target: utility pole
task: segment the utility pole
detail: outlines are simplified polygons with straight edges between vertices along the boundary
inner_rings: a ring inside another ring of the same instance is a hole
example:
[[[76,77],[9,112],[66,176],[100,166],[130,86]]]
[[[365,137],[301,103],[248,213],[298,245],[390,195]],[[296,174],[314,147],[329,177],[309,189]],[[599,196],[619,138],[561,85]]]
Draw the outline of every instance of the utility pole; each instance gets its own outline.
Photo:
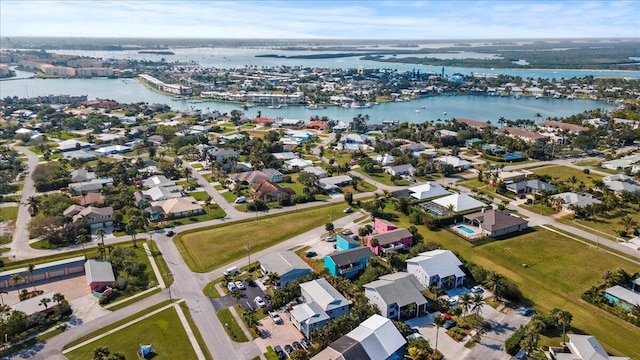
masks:
[[[248,253],[248,265],[249,267],[251,263],[250,258],[251,251],[251,247],[250,245],[246,245],[244,246]]]
[[[170,288],[171,287],[171,283],[169,282],[167,282],[167,287],[169,294],[169,300],[171,303],[172,299],[172,296]],[[163,274],[166,276],[170,276],[172,278],[167,280],[172,280],[174,274],[170,273],[171,272]]]

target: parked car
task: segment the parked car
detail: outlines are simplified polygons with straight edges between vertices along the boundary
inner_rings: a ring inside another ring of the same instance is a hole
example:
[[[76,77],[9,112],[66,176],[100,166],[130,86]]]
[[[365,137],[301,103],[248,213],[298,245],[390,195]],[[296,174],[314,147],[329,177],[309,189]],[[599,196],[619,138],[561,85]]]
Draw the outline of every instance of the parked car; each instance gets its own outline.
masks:
[[[350,213],[352,212],[352,208],[350,207],[348,207],[344,209],[343,212],[346,213]]]
[[[334,237],[330,236],[329,236],[325,238],[325,241],[328,242],[334,242],[337,240]]]
[[[271,311],[270,310],[269,315],[275,324],[280,324],[283,322],[281,318],[278,314],[278,313],[274,311]]]
[[[528,307],[522,307],[518,309],[519,313],[524,316],[530,316],[534,314],[535,312],[532,308]]]
[[[451,319],[447,321],[446,321],[443,327],[448,330],[456,326],[457,324],[457,322],[455,320]]]
[[[247,201],[245,196],[239,196],[239,197],[235,199],[234,203],[238,204],[245,203],[247,202],[245,201]]]
[[[248,286],[253,287],[257,286],[256,285],[255,281],[250,277],[249,277],[245,279],[245,283],[246,282]]]
[[[305,348],[309,348],[311,345],[309,341],[305,338],[302,338],[300,341],[300,342]]]
[[[259,296],[258,296],[254,299],[255,305],[261,308],[265,307],[266,305],[265,301]]]
[[[289,354],[291,354],[294,350],[292,346],[288,344],[285,344],[284,347],[285,351]]]
[[[296,341],[295,340],[292,344],[293,348],[296,350],[304,350],[304,349],[300,343]]]
[[[284,352],[282,348],[278,345],[274,346],[274,351],[280,360],[283,360],[287,358],[287,356]]]
[[[239,273],[237,266],[232,266],[234,267],[231,267],[226,270],[225,270],[223,274],[226,276],[235,275],[233,274]]]
[[[168,236],[170,237],[175,235],[175,232],[172,230],[171,230],[167,232],[167,236]]]
[[[235,282],[236,287],[240,290],[246,290],[246,288],[242,281],[239,281],[239,280]]]
[[[305,255],[308,259],[309,258],[317,256],[317,253],[313,251],[309,251],[305,253]]]
[[[351,230],[347,229],[341,232],[343,233],[341,234],[346,235],[351,235],[354,233]]]
[[[268,294],[264,294],[264,298],[268,300],[271,300],[271,296]]]
[[[456,296],[452,297],[450,297],[447,299],[449,306],[456,306],[458,303],[458,297]]]
[[[227,286],[228,290],[232,292],[235,291],[239,290],[238,289],[235,283],[231,282],[229,282]]]
[[[478,286],[475,286],[471,288],[471,292],[474,293],[482,293],[484,292],[484,288],[483,290],[482,288]]]

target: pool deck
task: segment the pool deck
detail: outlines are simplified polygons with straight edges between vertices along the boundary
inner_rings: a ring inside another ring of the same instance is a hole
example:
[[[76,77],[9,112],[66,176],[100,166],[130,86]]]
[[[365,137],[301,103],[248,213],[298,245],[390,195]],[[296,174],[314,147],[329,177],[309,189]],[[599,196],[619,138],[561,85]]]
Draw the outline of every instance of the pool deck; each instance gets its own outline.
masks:
[[[459,223],[457,224],[453,224],[450,228],[457,234],[465,238],[476,239],[474,238],[483,237],[482,232],[480,228],[466,223]],[[473,232],[468,232],[464,230],[469,230]],[[464,226],[464,229],[459,228]]]

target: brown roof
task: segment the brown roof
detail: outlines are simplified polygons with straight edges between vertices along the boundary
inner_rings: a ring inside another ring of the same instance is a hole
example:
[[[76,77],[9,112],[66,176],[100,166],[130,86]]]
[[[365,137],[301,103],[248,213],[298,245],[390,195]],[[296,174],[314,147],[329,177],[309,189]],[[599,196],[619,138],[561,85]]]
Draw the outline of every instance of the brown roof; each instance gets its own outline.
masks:
[[[74,199],[78,200],[80,205],[86,205],[94,203],[102,203],[103,201],[103,197],[101,193],[88,193],[84,196],[81,195],[72,197],[72,199]]]
[[[491,125],[481,121],[463,118],[457,118],[454,120],[460,123],[464,123],[470,126],[470,127],[481,128],[486,128],[491,126]]]
[[[469,221],[478,221],[483,229],[493,232],[498,230],[528,223],[528,221],[516,216],[513,216],[508,213],[498,210],[493,209],[481,212],[474,213],[464,216],[465,219]]]
[[[548,120],[550,121],[545,121],[541,123],[541,126],[562,129],[564,129],[575,132],[584,132],[589,130],[589,128],[579,125],[561,122],[559,121],[554,121]]]
[[[505,134],[509,134],[526,139],[531,140],[537,140],[545,138],[545,136],[538,133],[520,128],[512,127],[505,127],[500,129],[501,132]]]
[[[257,182],[251,186],[255,197],[259,199],[263,199],[267,196],[271,196],[279,191],[290,195],[295,194],[295,191],[292,189],[284,187],[280,187],[280,186],[268,180],[262,180]]]

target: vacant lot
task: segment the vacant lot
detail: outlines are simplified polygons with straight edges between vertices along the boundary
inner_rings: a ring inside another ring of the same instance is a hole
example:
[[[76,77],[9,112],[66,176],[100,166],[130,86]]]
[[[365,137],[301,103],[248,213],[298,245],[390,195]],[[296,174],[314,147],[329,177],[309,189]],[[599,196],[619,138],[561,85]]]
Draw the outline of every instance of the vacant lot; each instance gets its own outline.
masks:
[[[327,223],[331,216],[334,220],[345,215],[342,211],[345,207],[344,203],[270,217],[260,217],[256,220],[250,220],[230,225],[223,225],[197,231],[181,234],[174,239],[175,244],[191,270],[197,272],[207,272],[220,267],[230,262],[246,256],[248,252],[243,245],[250,245],[253,252],[262,250],[295,236]]]
[[[140,344],[152,344],[155,355],[153,359],[195,359],[196,355],[188,339],[186,332],[183,327],[174,308],[170,308],[153,316],[89,344],[67,354],[66,357],[71,360],[78,359],[93,359],[93,348],[107,346],[111,352],[122,352],[127,359],[137,359],[137,353]],[[100,333],[93,333],[94,337]]]
[[[584,174],[581,170],[569,167],[563,166],[547,166],[539,168],[533,169],[532,172],[538,175],[548,175],[557,178],[560,182],[565,182],[574,175],[578,182],[582,181],[588,186],[592,186],[592,181],[597,179],[598,180],[602,179],[602,176],[594,174]]]

